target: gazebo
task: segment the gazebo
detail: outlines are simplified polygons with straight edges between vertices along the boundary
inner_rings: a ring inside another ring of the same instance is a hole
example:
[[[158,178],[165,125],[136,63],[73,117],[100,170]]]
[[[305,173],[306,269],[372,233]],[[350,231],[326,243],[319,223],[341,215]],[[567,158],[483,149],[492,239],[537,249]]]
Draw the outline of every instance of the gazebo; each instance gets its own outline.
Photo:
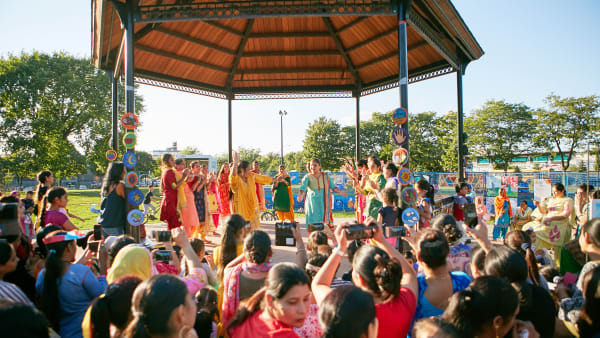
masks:
[[[482,49],[450,0],[289,0],[258,1],[234,0],[92,0],[92,53],[94,65],[110,73],[113,85],[113,149],[118,151],[117,122],[117,79],[124,77],[126,97],[126,112],[134,112],[134,82],[148,84],[228,100],[229,157],[232,153],[232,100],[334,97],[354,98],[356,102],[356,159],[360,157],[359,141],[360,97],[399,86],[400,104],[408,113],[407,84],[455,72],[457,76],[459,177],[464,179],[462,117],[462,77],[468,64],[484,55]],[[408,120],[402,127],[408,128]]]

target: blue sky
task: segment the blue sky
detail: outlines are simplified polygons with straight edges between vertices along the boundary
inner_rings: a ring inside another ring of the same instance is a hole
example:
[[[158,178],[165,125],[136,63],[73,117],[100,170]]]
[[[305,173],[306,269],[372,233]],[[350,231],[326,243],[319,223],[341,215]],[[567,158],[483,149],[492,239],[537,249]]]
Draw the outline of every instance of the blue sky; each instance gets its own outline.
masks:
[[[492,1],[457,0],[453,3],[485,51],[482,58],[470,64],[463,79],[465,112],[469,113],[489,99],[504,99],[509,102],[521,102],[533,107],[544,106],[543,100],[550,92],[562,96],[600,95],[600,1],[590,0],[573,1],[543,0],[518,1],[514,0]],[[225,152],[227,148],[227,101],[142,85],[140,93],[144,98],[146,109],[140,118],[143,125],[138,132],[138,149],[145,150],[163,149],[176,140],[180,147],[194,146],[204,153],[213,154]],[[76,56],[90,57],[90,1],[78,0],[44,1],[46,0],[0,1],[0,56],[36,50],[44,52],[64,51]],[[311,122],[320,116],[336,119],[344,125],[352,125],[354,120],[355,99],[311,99],[300,100],[233,101],[233,145],[260,149],[264,152],[279,152],[279,109],[285,109],[289,113],[284,119],[284,152],[301,150],[305,130]],[[453,74],[409,85],[409,112],[435,111],[441,113],[456,109],[456,76]],[[398,106],[398,90],[393,90],[361,98],[361,118],[368,119],[371,113],[390,111]]]

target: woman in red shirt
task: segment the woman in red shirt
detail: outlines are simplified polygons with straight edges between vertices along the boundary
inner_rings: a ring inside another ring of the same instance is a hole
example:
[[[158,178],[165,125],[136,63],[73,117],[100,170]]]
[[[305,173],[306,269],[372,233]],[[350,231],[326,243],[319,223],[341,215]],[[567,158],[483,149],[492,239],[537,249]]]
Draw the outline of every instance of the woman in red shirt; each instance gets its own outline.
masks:
[[[294,332],[293,327],[299,328],[303,326],[311,301],[311,295],[308,278],[304,271],[293,263],[279,263],[271,268],[265,282],[265,286],[254,294],[236,313],[233,319],[227,327],[230,337],[285,337],[296,338],[299,336]]]
[[[418,289],[418,284],[415,271],[400,252],[396,250],[384,237],[381,225],[376,223],[373,217],[366,218],[365,224],[377,224],[377,228],[372,239],[377,246],[364,245],[356,253],[353,260],[352,280],[354,284],[361,289],[371,294],[374,298],[378,323],[378,337],[403,337],[407,335],[416,310]],[[336,228],[335,235],[338,245],[314,278],[312,284],[312,291],[318,304],[322,304],[324,299],[331,291],[330,285],[338,267],[341,259],[347,248],[347,242],[344,223]]]

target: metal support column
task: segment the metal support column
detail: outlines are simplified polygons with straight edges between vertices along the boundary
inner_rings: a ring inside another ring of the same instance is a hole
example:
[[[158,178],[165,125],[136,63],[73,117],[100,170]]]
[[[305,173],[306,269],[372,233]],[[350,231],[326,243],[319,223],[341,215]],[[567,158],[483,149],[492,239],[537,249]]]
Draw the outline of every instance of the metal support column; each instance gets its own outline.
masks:
[[[408,98],[408,70],[407,47],[407,28],[406,13],[410,5],[410,1],[404,0],[396,0],[398,27],[398,38],[399,84],[400,106],[406,110],[407,114],[407,121],[401,126],[408,131],[409,129]],[[409,151],[409,142],[407,140],[405,148]],[[408,160],[405,166],[409,168],[409,162]],[[409,160],[410,158],[410,151],[409,153]]]
[[[231,96],[229,97],[228,98],[228,150],[229,162],[233,162],[232,138],[232,100]]]
[[[463,94],[462,81],[463,69],[462,65],[457,71],[457,122],[458,144],[458,176],[459,182],[465,182],[465,168],[464,164],[465,159],[464,146],[463,114]]]
[[[113,73],[109,71],[108,73],[111,84],[112,108],[111,106],[112,128],[112,134],[111,149],[118,153],[118,144],[119,146],[118,137],[118,82]]]
[[[361,154],[360,153],[360,91],[357,91],[356,98],[356,116],[355,137],[355,161],[357,164],[360,159]]]

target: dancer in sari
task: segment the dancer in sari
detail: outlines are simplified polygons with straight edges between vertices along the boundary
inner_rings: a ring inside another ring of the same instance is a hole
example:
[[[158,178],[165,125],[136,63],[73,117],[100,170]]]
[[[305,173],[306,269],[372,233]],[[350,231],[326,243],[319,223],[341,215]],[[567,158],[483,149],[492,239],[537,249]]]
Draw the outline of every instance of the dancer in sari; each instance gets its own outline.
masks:
[[[234,160],[229,177],[230,188],[233,192],[233,212],[240,215],[250,222],[252,230],[259,229],[260,224],[258,220],[258,211],[259,206],[256,191],[256,183],[265,184],[271,183],[273,179],[271,177],[254,173],[249,170],[249,161],[240,161],[238,152],[233,152]]]
[[[364,209],[366,202],[366,196],[362,194],[359,188],[364,184],[364,180],[368,174],[367,160],[362,159],[358,161],[356,171],[350,162],[346,163],[343,168],[344,171],[351,180],[351,184],[355,191],[355,200],[354,207],[355,211],[356,219],[358,223],[363,223],[365,218],[364,215]]]
[[[231,214],[230,201],[230,195],[229,178],[230,166],[228,162],[225,162],[222,166],[219,172],[218,177],[218,190],[219,196],[221,203],[221,216],[224,218]]]
[[[219,223],[219,219],[221,211],[221,204],[218,191],[217,189],[216,176],[214,172],[209,174],[208,171],[208,167],[205,165],[203,165],[203,171],[204,175],[208,177],[208,180],[206,188],[207,197],[209,212],[212,218],[212,222],[214,227],[213,232],[218,227]]]
[[[507,231],[512,219],[513,215],[512,208],[509,200],[507,196],[506,189],[505,187],[500,187],[498,195],[494,200],[495,218],[494,222],[493,235],[493,239],[495,240],[499,238],[503,240],[506,235]]]
[[[195,161],[192,164],[192,173],[194,177],[190,183],[194,198],[193,199],[197,215],[199,226],[195,228],[192,237],[199,238],[206,242],[206,236],[214,229],[210,215],[206,190],[208,179],[208,177],[202,173],[202,167],[199,162]]]
[[[179,227],[182,223],[181,218],[181,214],[180,199],[185,201],[185,195],[182,187],[189,173],[187,169],[183,170],[181,175],[177,174],[174,168],[175,162],[173,155],[169,154],[164,154],[161,159],[163,164],[160,190],[161,190],[162,195],[160,220],[166,222],[169,230]]]
[[[536,235],[536,243],[533,245],[538,249],[547,248],[545,249],[554,248],[554,257],[558,265],[561,251],[561,247],[571,239],[571,227],[575,222],[574,203],[572,199],[566,196],[566,192],[564,187],[561,183],[557,183],[552,186],[552,197],[545,201],[539,202],[534,200],[534,204],[539,208],[542,215],[544,216],[541,222],[533,228]]]
[[[379,192],[383,190],[386,184],[386,180],[381,171],[381,163],[376,156],[370,156],[368,159],[368,165],[370,173],[364,183],[364,187],[361,187],[361,192],[366,196],[365,217],[372,217],[376,219],[378,215],[378,211],[383,205],[381,200],[377,197]]]
[[[259,207],[259,211],[261,212],[266,210],[266,205],[264,193],[264,189],[263,184],[257,182],[256,184],[255,182],[256,187],[256,191],[257,199]],[[253,169],[248,172],[252,172],[251,173],[263,175],[263,174],[260,170],[259,164],[257,160],[253,161]]]
[[[272,186],[274,207],[280,220],[288,220],[294,222],[294,215],[293,204],[294,202],[292,192],[291,178],[285,171],[285,167],[283,164],[279,166],[279,173],[277,174]]]
[[[321,223],[327,224],[331,226],[333,222],[332,211],[332,191],[339,193],[345,196],[346,192],[341,190],[335,186],[333,180],[328,174],[321,171],[321,165],[319,160],[315,158],[310,161],[310,173],[303,178],[299,193],[297,198],[300,203],[306,195],[305,207],[306,219],[306,224]]]
[[[178,190],[178,202],[181,212],[182,223],[187,235],[191,237],[195,230],[199,225],[197,212],[193,202],[194,200],[194,196],[190,182],[195,178],[189,175],[185,178],[186,184],[181,185],[178,189],[183,191],[184,198],[179,198],[180,194]],[[186,167],[185,159],[176,159],[175,164],[176,174],[183,176],[184,170],[190,171]]]

